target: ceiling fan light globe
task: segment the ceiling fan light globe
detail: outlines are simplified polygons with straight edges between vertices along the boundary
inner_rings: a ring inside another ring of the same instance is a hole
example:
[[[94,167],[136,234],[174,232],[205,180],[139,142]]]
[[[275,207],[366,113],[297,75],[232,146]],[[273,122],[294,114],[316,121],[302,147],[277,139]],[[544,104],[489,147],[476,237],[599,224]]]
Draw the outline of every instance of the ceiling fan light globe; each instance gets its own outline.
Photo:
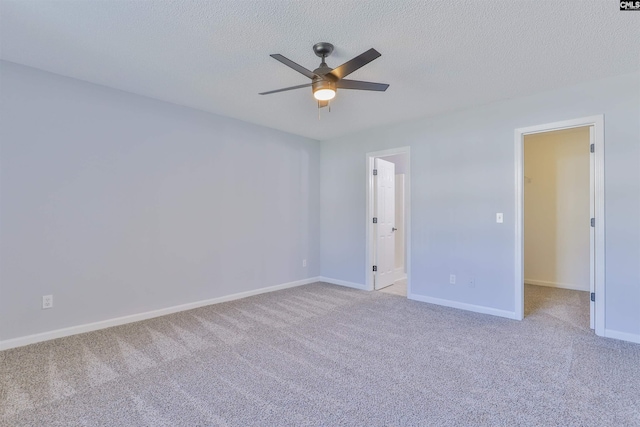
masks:
[[[316,100],[322,101],[326,101],[330,100],[334,98],[336,94],[335,90],[331,89],[325,89],[327,88],[323,89],[319,89],[314,92],[314,96]]]

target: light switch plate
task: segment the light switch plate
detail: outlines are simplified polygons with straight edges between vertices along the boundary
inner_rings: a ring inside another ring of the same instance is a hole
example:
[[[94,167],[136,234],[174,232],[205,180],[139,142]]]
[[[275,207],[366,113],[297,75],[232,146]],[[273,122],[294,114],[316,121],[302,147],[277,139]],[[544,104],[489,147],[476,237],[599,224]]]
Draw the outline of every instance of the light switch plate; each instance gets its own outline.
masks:
[[[496,213],[496,223],[503,223],[503,213]]]

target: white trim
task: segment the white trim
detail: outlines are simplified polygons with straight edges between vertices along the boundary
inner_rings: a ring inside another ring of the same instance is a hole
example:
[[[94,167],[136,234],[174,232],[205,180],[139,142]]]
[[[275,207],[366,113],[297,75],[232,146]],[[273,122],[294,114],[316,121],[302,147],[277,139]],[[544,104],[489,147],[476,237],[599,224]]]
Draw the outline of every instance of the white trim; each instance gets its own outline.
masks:
[[[484,314],[488,314],[509,319],[520,320],[516,316],[515,312],[498,309],[489,307],[471,304],[455,301],[408,293],[408,299],[448,307]]]
[[[594,240],[595,250],[595,291],[596,295],[595,310],[595,332],[599,335],[604,335],[606,326],[605,300],[606,296],[605,287],[605,224],[606,220],[605,211],[605,183],[604,164],[605,156],[604,123],[604,115],[594,117],[595,145],[595,204],[594,208],[595,212],[596,223]]]
[[[514,279],[515,293],[515,314],[517,319],[522,320],[524,316],[524,265],[523,212],[524,195],[523,182],[524,178],[523,171],[524,167],[523,144],[525,135],[586,126],[594,126],[595,136],[595,169],[594,174],[591,178],[595,183],[595,215],[596,221],[594,245],[592,249],[595,253],[595,291],[596,295],[595,310],[595,333],[600,336],[604,336],[605,332],[605,226],[604,187],[604,115],[596,115],[587,117],[545,124],[515,129],[514,135],[515,157],[515,187],[516,191],[515,204],[515,275]]]
[[[319,278],[318,276],[318,281],[332,284],[337,285],[353,288],[361,290],[365,290],[370,291],[365,284],[363,284],[352,282],[336,279],[320,276]]]
[[[407,281],[407,292],[411,293],[411,186],[411,165],[410,146],[396,148],[366,153],[366,194],[365,217],[366,230],[365,247],[365,290],[374,290],[373,274],[372,267],[375,262],[375,255],[372,249],[372,241],[374,234],[372,219],[374,210],[373,202],[374,182],[373,176],[374,162],[375,157],[383,157],[401,154],[406,154],[408,159],[405,174],[405,248],[405,261]]]
[[[635,334],[617,331],[609,329],[604,329],[604,337],[616,339],[640,344],[640,334]]]
[[[205,306],[244,298],[260,294],[309,284],[321,281],[319,277],[314,277],[258,289],[190,303],[165,308],[96,322],[64,328],[36,334],[0,341],[0,351],[54,339],[98,330],[149,319],[174,313],[193,309]]]
[[[524,247],[524,227],[524,205],[524,138],[523,134],[519,129],[515,129],[515,136],[515,216],[514,220],[515,226],[515,280],[514,284],[515,288],[515,296],[514,311],[517,320],[524,320]]]
[[[604,115],[596,115],[592,116],[556,122],[515,129],[516,131],[525,134],[529,134],[544,133],[559,130],[596,125],[596,124],[603,125]]]
[[[595,248],[595,228],[590,226],[589,231],[590,250],[589,253],[589,292],[595,292],[595,254],[593,249]],[[590,211],[589,218],[595,218],[595,183],[593,177],[595,177],[595,156],[589,155],[589,174],[590,178],[589,183],[589,207]],[[590,328],[595,330],[595,302],[590,300]],[[594,126],[589,126],[589,140],[590,146],[595,143],[595,130]]]
[[[555,288],[572,290],[589,292],[591,289],[586,289],[582,286],[575,284],[557,282],[529,279],[525,278],[523,283],[534,285]]]

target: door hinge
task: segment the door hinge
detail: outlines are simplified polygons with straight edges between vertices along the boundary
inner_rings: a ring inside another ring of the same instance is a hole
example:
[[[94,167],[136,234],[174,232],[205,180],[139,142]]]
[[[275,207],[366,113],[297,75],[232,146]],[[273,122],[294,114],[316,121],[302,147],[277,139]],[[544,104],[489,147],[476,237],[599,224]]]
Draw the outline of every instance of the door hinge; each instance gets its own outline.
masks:
[[[593,302],[595,302],[595,294],[593,291],[590,295],[590,300]]]
[[[373,219],[373,223],[376,224],[377,222],[377,217],[374,217]]]
[[[595,227],[595,218],[591,218],[590,223],[591,227]]]
[[[373,271],[376,272],[377,272],[377,267],[375,264],[373,267]]]
[[[590,152],[593,153],[595,152],[595,146],[594,144],[590,144]]]
[[[378,174],[378,173],[377,169],[373,169],[373,174],[374,176]]]

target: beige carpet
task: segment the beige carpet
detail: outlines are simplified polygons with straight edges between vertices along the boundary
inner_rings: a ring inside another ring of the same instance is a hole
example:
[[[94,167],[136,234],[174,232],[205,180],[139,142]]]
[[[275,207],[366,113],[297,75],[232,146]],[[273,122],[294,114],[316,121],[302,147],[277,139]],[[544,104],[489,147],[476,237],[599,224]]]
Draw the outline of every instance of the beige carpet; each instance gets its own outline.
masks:
[[[589,329],[587,293],[526,286],[526,319],[521,322],[430,305],[379,292],[366,292],[325,284],[315,284],[197,309],[133,324],[0,352],[0,424],[4,426],[470,426],[640,426],[640,345],[596,337]]]

